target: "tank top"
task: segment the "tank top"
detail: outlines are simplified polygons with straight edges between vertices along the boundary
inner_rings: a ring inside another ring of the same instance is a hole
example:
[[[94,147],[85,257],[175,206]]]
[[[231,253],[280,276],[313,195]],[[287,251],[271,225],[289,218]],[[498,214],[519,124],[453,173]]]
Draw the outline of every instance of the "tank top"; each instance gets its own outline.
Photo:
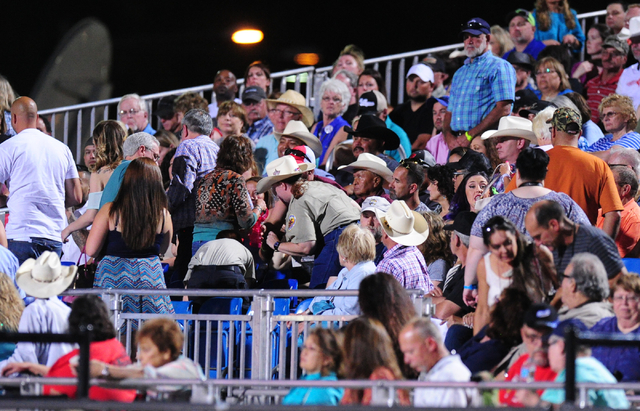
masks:
[[[499,299],[502,291],[510,285],[512,281],[512,274],[513,270],[511,269],[502,274],[505,278],[501,278],[492,270],[490,262],[490,253],[486,253],[484,257],[486,276],[486,281],[489,287],[487,299],[488,307],[492,307]]]
[[[156,234],[155,241],[152,246],[139,250],[133,250],[126,245],[121,232],[117,231],[117,224],[116,222],[115,229],[108,232],[107,241],[106,255],[124,258],[147,258],[160,255],[160,249],[164,236],[163,232]],[[164,212],[163,214],[162,231],[164,230]]]

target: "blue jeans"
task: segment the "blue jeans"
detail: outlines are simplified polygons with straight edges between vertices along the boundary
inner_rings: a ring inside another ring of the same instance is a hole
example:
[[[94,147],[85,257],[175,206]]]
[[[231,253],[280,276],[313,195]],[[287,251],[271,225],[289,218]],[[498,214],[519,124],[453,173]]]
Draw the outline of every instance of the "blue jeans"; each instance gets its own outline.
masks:
[[[324,236],[324,245],[319,254],[315,259],[310,281],[310,288],[325,288],[329,278],[332,276],[337,276],[342,268],[340,265],[338,253],[336,249],[339,237],[347,225],[342,226],[337,228]]]
[[[31,238],[31,242],[25,241],[8,240],[8,248],[18,259],[21,266],[27,259],[32,258],[36,259],[45,251],[50,251],[56,253],[60,258],[62,250],[62,242],[43,238]]]

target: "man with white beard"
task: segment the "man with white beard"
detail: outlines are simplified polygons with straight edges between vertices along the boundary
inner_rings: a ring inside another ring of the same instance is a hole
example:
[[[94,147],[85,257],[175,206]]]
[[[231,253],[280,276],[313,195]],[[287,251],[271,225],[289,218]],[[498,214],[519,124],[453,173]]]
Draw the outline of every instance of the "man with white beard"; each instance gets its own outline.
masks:
[[[459,146],[468,146],[473,138],[496,126],[500,118],[510,114],[511,105],[515,98],[516,73],[511,64],[504,60],[493,55],[490,51],[489,42],[491,37],[489,24],[481,18],[473,18],[464,25],[461,34],[463,38],[464,48],[467,59],[464,64],[455,74],[452,81],[449,104],[443,127],[446,142],[450,149]]]

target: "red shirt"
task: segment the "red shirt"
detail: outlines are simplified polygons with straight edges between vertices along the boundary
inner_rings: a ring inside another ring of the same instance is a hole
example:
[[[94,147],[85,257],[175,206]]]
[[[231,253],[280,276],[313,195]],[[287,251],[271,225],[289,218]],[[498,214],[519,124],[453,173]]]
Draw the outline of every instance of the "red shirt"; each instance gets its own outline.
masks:
[[[587,93],[587,101],[588,105],[591,110],[592,121],[597,124],[599,121],[599,115],[598,106],[605,97],[616,92],[617,85],[623,70],[621,69],[616,75],[606,83],[602,82],[602,74],[588,81],[585,85]]]
[[[529,359],[529,354],[525,353],[516,361],[508,371],[508,374],[504,381],[519,381],[523,364]],[[524,405],[514,399],[515,390],[509,390],[501,389],[499,392],[499,403],[509,406],[516,407],[523,407]],[[554,381],[557,374],[548,367],[536,367],[533,380],[539,382]],[[537,394],[540,396],[544,390],[537,390]]]
[[[90,348],[90,359],[95,359],[111,365],[123,366],[130,365],[131,361],[120,341],[113,339],[91,343]],[[89,397],[91,400],[106,401],[133,402],[136,396],[136,390],[107,389],[98,387],[90,387],[89,392]],[[71,378],[75,377],[71,370],[69,360],[79,354],[79,350],[76,349],[60,358],[56,362],[51,368],[46,377],[52,377]],[[66,395],[70,398],[76,398],[77,385],[70,385],[68,386],[44,386],[44,395],[58,395],[50,391],[55,390],[57,393]]]

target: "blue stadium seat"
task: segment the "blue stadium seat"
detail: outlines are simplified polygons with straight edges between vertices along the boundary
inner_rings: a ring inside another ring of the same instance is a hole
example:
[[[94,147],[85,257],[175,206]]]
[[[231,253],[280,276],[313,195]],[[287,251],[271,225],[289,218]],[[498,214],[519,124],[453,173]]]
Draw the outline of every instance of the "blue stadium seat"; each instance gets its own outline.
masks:
[[[640,274],[640,258],[623,258],[622,260],[627,270],[627,271],[632,272],[638,274]]]

